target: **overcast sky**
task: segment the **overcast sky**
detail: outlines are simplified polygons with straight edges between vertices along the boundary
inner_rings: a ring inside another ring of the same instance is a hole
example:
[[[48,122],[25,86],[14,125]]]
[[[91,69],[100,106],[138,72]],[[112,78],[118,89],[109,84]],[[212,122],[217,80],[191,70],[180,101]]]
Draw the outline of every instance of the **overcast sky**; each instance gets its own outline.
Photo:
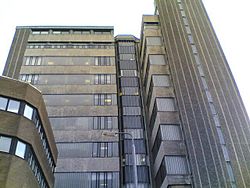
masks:
[[[115,27],[115,34],[133,34],[139,37],[142,14],[153,14],[154,10],[154,5],[153,0],[73,0],[69,1],[57,0],[44,0],[40,1],[28,0],[0,0],[0,74],[2,72],[14,34],[16,26],[31,25],[80,25],[84,26],[89,25],[109,25]],[[250,5],[250,1],[246,0],[203,0],[203,1],[228,61],[248,112],[250,114],[250,65],[249,51],[250,37],[250,13],[249,9]]]

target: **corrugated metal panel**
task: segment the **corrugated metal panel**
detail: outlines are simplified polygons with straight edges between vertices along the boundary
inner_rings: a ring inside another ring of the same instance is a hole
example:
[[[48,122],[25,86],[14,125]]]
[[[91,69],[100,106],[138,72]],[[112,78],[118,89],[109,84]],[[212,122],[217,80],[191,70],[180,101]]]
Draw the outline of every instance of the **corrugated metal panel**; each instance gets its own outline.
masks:
[[[123,125],[125,129],[128,128],[126,129],[133,128],[142,128],[142,121],[141,116],[123,116]]]
[[[168,75],[153,75],[152,80],[153,78],[153,86],[166,87],[170,86],[170,79]]]
[[[55,188],[69,188],[78,187],[91,188],[91,173],[55,173]]]
[[[58,152],[58,157],[61,158],[76,158],[87,157],[91,157],[92,155],[92,143],[59,143],[57,144]]]
[[[167,173],[168,174],[188,174],[187,162],[185,157],[183,156],[165,156],[165,162]]]
[[[137,76],[137,71],[135,70],[121,70],[121,76],[129,77],[133,77]]]
[[[121,77],[120,79],[121,87],[132,87],[130,86],[134,87],[138,87],[138,78],[136,77]]]
[[[160,111],[176,111],[176,107],[175,102],[173,98],[156,98],[157,110]]]
[[[138,96],[122,96],[122,105],[123,107],[128,106],[141,106],[140,103],[140,97]]]
[[[120,61],[119,64],[120,64],[120,68],[121,70],[123,69],[127,70],[126,69],[132,70],[136,70],[137,69],[136,62],[134,61]]]
[[[138,87],[123,87],[122,90],[122,94],[125,95],[139,95],[139,92]]]
[[[119,173],[117,172],[93,172],[91,173],[55,173],[55,188],[76,188],[80,187],[87,188],[99,187],[103,187],[103,182],[107,182],[106,186],[104,187],[112,187],[114,188],[119,187]]]
[[[180,126],[178,125],[161,125],[160,128],[162,140],[182,140],[180,129]]]
[[[141,107],[123,107],[123,115],[141,115]]]

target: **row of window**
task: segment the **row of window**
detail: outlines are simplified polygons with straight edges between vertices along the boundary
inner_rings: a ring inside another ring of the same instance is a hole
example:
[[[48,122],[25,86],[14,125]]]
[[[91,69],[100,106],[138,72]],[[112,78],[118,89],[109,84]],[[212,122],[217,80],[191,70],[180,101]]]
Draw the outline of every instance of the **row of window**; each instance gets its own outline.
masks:
[[[53,130],[107,130],[118,129],[118,121],[117,117],[99,116],[97,117],[59,117],[49,118],[52,126]]]
[[[22,101],[11,99],[4,97],[0,96],[0,110],[2,110],[15,113],[21,115],[22,115],[27,118],[34,122],[41,140],[45,153],[50,167],[54,172],[55,164],[53,160],[51,150],[48,143],[48,140],[45,133],[42,123],[41,123],[37,109]]]
[[[80,95],[43,95],[45,103],[48,106],[107,106],[116,105],[117,103],[117,98],[116,94],[97,94],[89,95],[81,94],[83,95],[78,94]]]
[[[27,161],[33,173],[37,180],[40,187],[43,188],[48,188],[48,185],[42,170],[40,166],[36,156],[32,148],[29,144],[23,142],[16,138],[12,137],[8,137],[0,135],[0,151],[3,152],[18,156],[19,157]]]
[[[85,142],[83,143],[57,143],[58,152],[59,154],[59,158],[81,158],[100,157],[118,157],[119,155],[118,146],[118,142]]]
[[[122,124],[121,128],[123,132],[128,133],[134,138],[136,157],[137,172],[138,182],[138,187],[145,188],[149,188],[149,172],[148,165],[146,160],[147,152],[145,138],[141,113],[142,111],[140,94],[139,93],[138,69],[136,60],[135,55],[135,44],[131,42],[125,41],[123,42],[119,42],[118,46],[119,56],[119,61],[118,66],[120,75],[119,79],[120,83],[120,97],[119,97],[122,108],[120,108],[122,115]],[[123,146],[123,155],[125,159],[125,165],[123,169],[124,177],[124,187],[129,188],[133,186],[134,181],[132,163],[133,165],[132,150],[132,140],[128,135],[124,135]]]
[[[75,65],[82,66],[110,66],[115,65],[115,58],[111,56],[106,56],[86,57],[88,56],[80,57],[67,57],[69,56],[61,57],[57,57],[53,56],[49,57],[43,56],[25,56],[23,60],[23,65],[27,65],[32,66],[36,65],[38,66],[42,65],[47,66],[58,66],[62,65],[67,66],[71,66]]]
[[[115,84],[116,82],[116,77],[115,75],[107,74],[86,75],[65,75],[67,74],[62,75],[56,74],[58,75],[48,75],[28,74],[20,74],[19,79],[23,81],[28,82],[32,84],[43,85],[108,85]]]
[[[55,173],[55,188],[70,188],[75,187],[94,188],[116,188],[120,187],[119,184],[119,172],[82,172],[76,173],[78,172],[74,172],[72,173]]]
[[[156,187],[160,187],[167,175],[188,175],[189,173],[189,171],[186,157],[184,156],[165,156],[158,171],[155,179],[156,185]]]
[[[76,49],[114,49],[114,45],[106,44],[101,44],[83,43],[34,43],[29,43],[27,46],[28,49],[67,49],[71,48]]]
[[[112,34],[111,31],[106,30],[108,31],[103,30],[105,31],[97,30],[32,30],[32,35],[45,35],[52,34],[56,35],[63,34],[79,34],[86,35],[90,34],[103,35],[108,35]]]

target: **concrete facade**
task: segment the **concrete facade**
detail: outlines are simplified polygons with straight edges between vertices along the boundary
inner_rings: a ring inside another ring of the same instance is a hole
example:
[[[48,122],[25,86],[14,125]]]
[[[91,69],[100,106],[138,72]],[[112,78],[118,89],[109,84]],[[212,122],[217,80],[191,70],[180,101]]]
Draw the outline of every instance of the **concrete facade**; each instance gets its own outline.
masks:
[[[29,84],[4,77],[0,77],[0,81],[1,89],[0,93],[1,101],[1,107],[0,114],[1,124],[0,129],[1,139],[7,139],[11,140],[11,144],[9,150],[1,150],[0,165],[2,170],[0,176],[1,176],[0,187],[53,187],[54,183],[54,177],[53,172],[55,167],[57,156],[57,151],[53,134],[50,124],[45,106],[40,92]],[[23,156],[18,155],[18,143],[25,143],[25,150],[21,151]],[[30,119],[26,113],[26,106],[27,104],[33,107],[32,113]],[[10,106],[12,101],[16,101],[20,104],[16,112],[13,111],[13,107]],[[40,133],[36,125],[37,120],[40,122],[41,130]],[[35,165],[41,175],[39,177],[34,166]],[[9,102],[5,105],[4,101],[8,101]],[[52,164],[48,162],[52,160]],[[35,116],[40,118],[36,119]],[[45,151],[48,150],[49,154]]]

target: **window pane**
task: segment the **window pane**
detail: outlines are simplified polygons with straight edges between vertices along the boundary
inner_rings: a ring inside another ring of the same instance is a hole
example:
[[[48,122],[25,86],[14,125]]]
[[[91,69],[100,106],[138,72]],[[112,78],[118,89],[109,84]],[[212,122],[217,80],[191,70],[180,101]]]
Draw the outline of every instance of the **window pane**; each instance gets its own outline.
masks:
[[[149,60],[150,64],[155,65],[165,65],[166,63],[164,56],[165,55],[149,55]]]
[[[20,104],[20,102],[12,100],[9,101],[9,102],[7,111],[11,112],[18,113],[19,108]]]
[[[182,156],[165,156],[165,160],[167,172],[169,174],[188,174],[188,170],[187,165],[186,158]]]
[[[9,152],[11,143],[11,138],[0,136],[0,151],[5,152]]]
[[[147,42],[147,45],[161,45],[162,43],[161,38],[159,37],[148,37],[146,38]]]
[[[181,134],[179,125],[161,125],[160,129],[162,138],[162,140],[181,140]]]
[[[0,110],[6,110],[7,103],[8,99],[1,97],[0,98]]]
[[[26,148],[26,144],[22,143],[23,142],[18,141],[15,154],[16,155],[22,158],[24,158]]]
[[[32,118],[33,112],[33,108],[30,106],[26,104],[25,106],[24,115],[26,117],[31,120]]]
[[[158,111],[176,111],[176,108],[175,103],[173,98],[156,98],[157,107]]]

